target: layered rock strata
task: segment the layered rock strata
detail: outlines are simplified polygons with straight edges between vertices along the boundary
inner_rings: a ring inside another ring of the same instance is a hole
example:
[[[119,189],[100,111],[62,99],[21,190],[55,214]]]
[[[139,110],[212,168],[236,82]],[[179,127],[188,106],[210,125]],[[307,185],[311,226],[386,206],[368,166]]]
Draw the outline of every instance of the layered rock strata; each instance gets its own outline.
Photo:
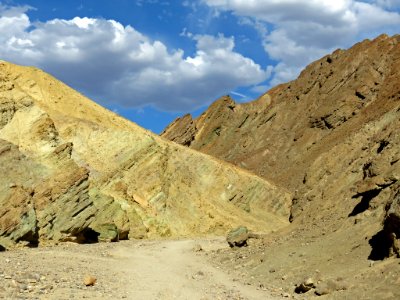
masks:
[[[234,226],[244,224],[253,230],[267,232],[287,225],[290,211],[290,193],[255,175],[219,160],[164,140],[92,102],[49,75],[37,69],[0,62],[0,173],[0,244],[6,248],[17,244],[34,246],[40,243],[63,241],[87,242],[99,240],[216,234],[224,233]]]

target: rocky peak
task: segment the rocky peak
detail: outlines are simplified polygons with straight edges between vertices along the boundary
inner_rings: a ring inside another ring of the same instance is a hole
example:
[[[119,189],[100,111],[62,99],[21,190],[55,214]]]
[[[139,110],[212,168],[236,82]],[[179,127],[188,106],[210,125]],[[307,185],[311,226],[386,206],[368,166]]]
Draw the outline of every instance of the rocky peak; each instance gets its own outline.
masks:
[[[373,40],[365,40],[346,50],[337,50],[308,65],[296,80],[276,86],[254,101],[246,104],[237,104],[233,101],[222,98],[208,108],[205,113],[193,121],[196,132],[192,133],[190,147],[249,170],[294,192],[291,220],[303,226],[319,226],[337,228],[373,211],[374,217],[367,217],[369,229],[384,222],[384,208],[391,206],[399,185],[400,155],[400,36],[382,35]],[[167,137],[180,135],[173,130],[183,127],[176,123],[173,128],[169,128],[161,135]]]

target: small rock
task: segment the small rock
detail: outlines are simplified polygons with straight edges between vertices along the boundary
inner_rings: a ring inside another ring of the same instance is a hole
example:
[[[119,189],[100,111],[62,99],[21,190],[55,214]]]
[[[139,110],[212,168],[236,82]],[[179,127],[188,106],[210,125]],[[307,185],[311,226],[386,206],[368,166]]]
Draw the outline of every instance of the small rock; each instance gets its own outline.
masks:
[[[309,277],[310,278],[307,278],[299,285],[295,288],[295,292],[299,294],[300,293],[305,293],[312,289],[313,288],[315,288],[314,280],[313,279]]]
[[[24,284],[23,284],[21,285],[20,286],[20,290],[23,291],[28,290],[28,285]]]
[[[199,271],[194,274],[192,276],[193,279],[200,279],[204,277],[205,275],[203,271]]]
[[[329,287],[327,283],[323,282],[319,284],[318,283],[316,290],[315,289],[315,294],[320,296],[330,294],[328,293],[332,292]]]
[[[95,277],[88,275],[86,277],[85,275],[83,282],[85,286],[94,286],[97,280]]]
[[[335,291],[344,290],[346,289],[346,285],[344,281],[343,283],[342,280],[334,280],[330,279],[329,281],[318,283],[315,290],[315,294],[320,296],[322,295],[326,295]]]
[[[374,261],[369,261],[369,267],[373,267],[374,263]]]
[[[313,279],[309,277],[310,278],[307,278],[305,279],[304,284],[308,286],[315,287],[314,282],[314,280]]]
[[[196,244],[193,248],[194,253],[195,252],[199,252],[203,251],[203,249],[201,245],[200,244]]]

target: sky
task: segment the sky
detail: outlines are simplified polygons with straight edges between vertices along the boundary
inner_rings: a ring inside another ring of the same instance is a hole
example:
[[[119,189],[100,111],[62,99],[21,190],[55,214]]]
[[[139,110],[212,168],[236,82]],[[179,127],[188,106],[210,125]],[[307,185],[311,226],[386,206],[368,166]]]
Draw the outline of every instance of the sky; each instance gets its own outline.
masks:
[[[191,1],[153,0],[71,0],[65,1],[25,0],[0,0],[0,59],[19,64],[39,67],[100,104],[152,131],[158,133],[177,117],[187,113],[197,116],[215,100],[224,95],[230,95],[238,102],[250,101],[277,84],[295,79],[307,64],[339,48],[345,49],[366,38],[373,38],[384,32],[391,35],[400,33],[400,0],[195,0]]]

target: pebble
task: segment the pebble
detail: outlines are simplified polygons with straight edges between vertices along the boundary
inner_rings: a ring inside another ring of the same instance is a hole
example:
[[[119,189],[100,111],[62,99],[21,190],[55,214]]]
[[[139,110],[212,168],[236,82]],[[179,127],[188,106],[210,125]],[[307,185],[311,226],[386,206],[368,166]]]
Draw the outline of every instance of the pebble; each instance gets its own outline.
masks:
[[[94,276],[88,275],[86,277],[85,275],[83,282],[85,286],[94,286],[97,280]]]

